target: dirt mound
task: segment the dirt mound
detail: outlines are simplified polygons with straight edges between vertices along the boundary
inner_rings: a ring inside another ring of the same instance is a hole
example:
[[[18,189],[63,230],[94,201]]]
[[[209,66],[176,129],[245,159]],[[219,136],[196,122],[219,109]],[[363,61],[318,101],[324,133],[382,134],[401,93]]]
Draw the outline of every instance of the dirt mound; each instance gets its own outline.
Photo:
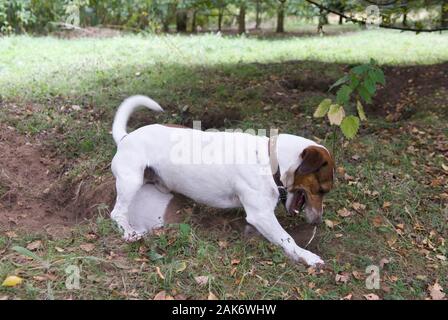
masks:
[[[442,88],[448,88],[448,63],[426,66],[387,67],[383,68],[386,78],[386,87],[379,89],[373,103],[369,108],[371,112],[388,117],[389,120],[395,121],[409,116],[416,111],[418,100],[423,97],[432,97],[436,92]]]
[[[50,169],[54,164],[54,160],[44,157],[41,153],[39,143],[17,133],[14,128],[1,125],[0,131],[0,229],[18,229],[30,231],[44,230],[58,226],[60,231],[71,224],[68,217],[64,215],[63,208],[57,206],[52,202],[46,200],[54,182],[58,180],[57,174]]]

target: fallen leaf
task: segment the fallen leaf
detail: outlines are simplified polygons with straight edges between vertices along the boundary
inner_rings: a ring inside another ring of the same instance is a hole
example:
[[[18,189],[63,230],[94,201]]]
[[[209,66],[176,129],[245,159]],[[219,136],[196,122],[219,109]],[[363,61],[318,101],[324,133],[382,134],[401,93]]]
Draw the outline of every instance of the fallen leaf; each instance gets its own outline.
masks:
[[[23,281],[23,279],[17,276],[8,276],[4,281],[2,284],[2,286],[7,287],[14,287],[21,284]]]
[[[175,271],[178,273],[179,273],[185,270],[187,266],[187,264],[183,261],[181,262],[179,262],[176,267]]]
[[[218,240],[218,244],[221,249],[226,249],[228,246],[228,242],[224,240],[220,240],[219,242]]]
[[[389,276],[389,280],[392,282],[397,282],[398,281],[398,277],[393,275],[391,276]]]
[[[442,164],[442,167],[444,171],[448,172],[448,166],[444,164]]]
[[[47,279],[47,277],[41,276],[33,276],[33,279],[40,282],[48,280]]]
[[[34,241],[28,244],[26,247],[28,250],[33,251],[38,249],[42,246],[42,242],[41,240],[38,240]]]
[[[442,255],[436,255],[437,258],[442,261],[446,261],[447,260],[446,256]]]
[[[198,276],[194,278],[195,280],[198,285],[203,286],[207,284],[209,279],[209,277],[207,276]]]
[[[383,209],[386,209],[390,207],[391,206],[391,202],[387,201],[385,201],[382,206]]]
[[[371,293],[369,294],[363,295],[366,299],[367,300],[380,300],[379,296],[375,294]]]
[[[362,280],[363,279],[363,275],[359,272],[357,271],[353,271],[352,274],[354,278],[358,280]]]
[[[362,211],[366,209],[366,205],[356,202],[355,202],[351,204],[352,208],[358,212]]]
[[[88,252],[90,252],[94,250],[95,246],[94,244],[90,243],[84,243],[86,244],[81,244],[80,247],[83,251]]]
[[[372,219],[372,221],[375,227],[379,227],[382,226],[383,222],[383,220],[381,216],[378,215],[376,216]]]
[[[347,217],[351,215],[352,214],[349,210],[344,207],[344,208],[337,211],[338,215],[342,217]]]
[[[347,283],[349,279],[350,276],[348,272],[342,272],[337,274],[336,273],[335,280],[336,282],[345,283]]]
[[[55,247],[55,250],[60,253],[63,253],[65,250],[59,247]]]
[[[354,177],[349,175],[350,174],[345,173],[344,175],[344,179],[348,181],[353,181],[354,179]]]
[[[339,175],[342,176],[347,172],[345,171],[344,167],[337,167],[337,170],[336,170]]]
[[[159,277],[163,280],[165,279],[165,278],[160,269],[160,267],[156,267],[156,272]]]
[[[434,285],[430,286],[432,285],[427,286],[430,293],[432,300],[442,300],[444,299],[446,294],[443,292],[443,288],[441,287],[437,281],[436,281]]]
[[[313,275],[317,274],[317,271],[315,267],[309,267],[307,270],[308,275]]]
[[[325,224],[328,228],[333,229],[335,225],[333,221],[326,219],[325,222]]]
[[[385,265],[390,263],[390,260],[386,258],[382,258],[379,263],[381,269],[383,269]]]
[[[351,293],[341,299],[342,300],[351,300],[353,295]]]
[[[156,294],[153,300],[166,300],[166,291],[160,291],[160,292]]]
[[[240,260],[238,259],[232,259],[231,261],[231,265],[238,265],[240,262]]]
[[[17,236],[17,234],[13,231],[9,231],[5,233],[8,238],[16,238]]]
[[[207,299],[208,300],[218,300],[218,299],[215,294],[214,294],[211,292],[209,292]]]

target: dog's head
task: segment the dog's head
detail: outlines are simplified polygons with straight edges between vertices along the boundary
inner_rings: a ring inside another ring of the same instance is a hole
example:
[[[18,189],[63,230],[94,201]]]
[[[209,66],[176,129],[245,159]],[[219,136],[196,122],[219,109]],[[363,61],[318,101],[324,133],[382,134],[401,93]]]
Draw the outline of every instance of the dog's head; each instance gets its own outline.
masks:
[[[319,146],[308,146],[300,155],[301,163],[295,170],[290,170],[286,173],[284,183],[288,191],[288,196],[286,204],[287,211],[292,214],[297,214],[303,207],[305,210],[305,214],[307,222],[313,224],[317,224],[322,222],[323,208],[323,196],[333,188],[334,162],[332,157],[328,151],[324,148]]]

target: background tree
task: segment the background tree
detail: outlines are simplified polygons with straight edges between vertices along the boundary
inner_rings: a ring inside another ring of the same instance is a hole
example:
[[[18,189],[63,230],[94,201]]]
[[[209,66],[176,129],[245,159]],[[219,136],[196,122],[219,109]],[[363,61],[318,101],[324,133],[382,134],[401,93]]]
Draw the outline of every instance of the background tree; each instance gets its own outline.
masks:
[[[285,10],[287,0],[278,0],[277,17],[277,23],[276,32],[279,33],[283,33],[284,31]]]

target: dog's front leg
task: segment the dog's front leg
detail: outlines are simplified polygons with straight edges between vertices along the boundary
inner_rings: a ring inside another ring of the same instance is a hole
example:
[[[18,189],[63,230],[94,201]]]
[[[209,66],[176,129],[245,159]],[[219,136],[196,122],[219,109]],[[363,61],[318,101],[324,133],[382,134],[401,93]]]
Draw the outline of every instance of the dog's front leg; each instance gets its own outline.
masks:
[[[243,202],[244,207],[247,215],[246,219],[248,223],[252,225],[266,238],[271,242],[282,247],[287,255],[296,262],[302,262],[310,266],[316,266],[324,263],[320,257],[313,253],[298,246],[293,239],[283,228],[278,221],[274,213],[275,203],[262,203],[266,201],[260,201],[259,195],[255,195],[254,201],[250,197]]]

